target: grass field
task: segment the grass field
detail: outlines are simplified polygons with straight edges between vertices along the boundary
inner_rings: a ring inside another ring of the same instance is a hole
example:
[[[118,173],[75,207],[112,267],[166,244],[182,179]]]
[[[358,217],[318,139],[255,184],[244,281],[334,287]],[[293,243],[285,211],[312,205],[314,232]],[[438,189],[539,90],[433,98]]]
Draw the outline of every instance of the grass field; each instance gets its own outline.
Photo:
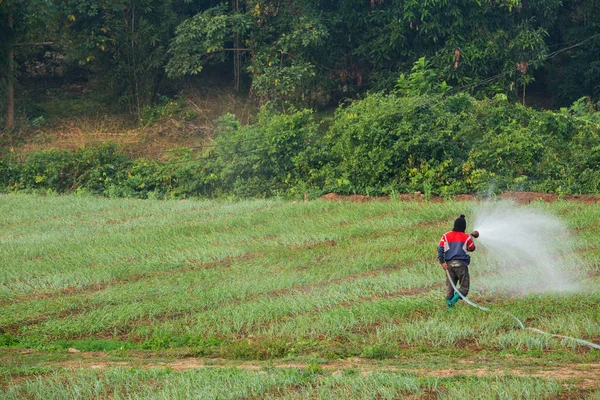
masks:
[[[600,399],[600,351],[520,329],[513,319],[496,313],[486,313],[463,304],[449,312],[444,305],[444,276],[436,261],[436,243],[459,213],[471,215],[478,206],[476,202],[375,201],[366,203],[311,201],[298,203],[276,200],[258,200],[234,202],[130,200],[67,196],[4,195],[0,197],[0,398],[457,398],[579,398]],[[558,215],[570,226],[581,261],[582,293],[560,296],[548,294],[517,297],[481,291],[496,274],[494,266],[486,262],[484,251],[473,254],[471,300],[515,314],[529,326],[600,343],[600,205],[560,201],[528,205]]]

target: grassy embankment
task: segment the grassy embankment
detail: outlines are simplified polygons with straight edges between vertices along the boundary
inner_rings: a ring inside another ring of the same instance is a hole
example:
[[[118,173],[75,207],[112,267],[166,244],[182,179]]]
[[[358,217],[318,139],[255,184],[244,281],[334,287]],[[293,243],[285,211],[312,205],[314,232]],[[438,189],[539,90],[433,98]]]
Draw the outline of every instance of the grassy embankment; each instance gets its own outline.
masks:
[[[215,120],[227,113],[234,114],[242,124],[249,124],[257,111],[257,106],[251,99],[234,91],[219,80],[184,89],[175,99],[164,98],[155,106],[146,108],[137,115],[126,114],[116,103],[101,96],[102,90],[90,84],[38,84],[18,100],[22,109],[19,113],[17,127],[14,131],[4,132],[0,137],[1,150],[24,155],[41,150],[56,149],[73,150],[108,143],[116,144],[122,151],[139,157],[158,158],[168,156],[171,149],[182,147],[197,147],[205,144],[211,140],[215,129]]]
[[[0,389],[5,397],[145,397],[156,391],[167,397],[186,397],[186,393],[202,391],[208,399],[219,393],[225,397],[379,397],[426,396],[434,393],[444,398],[485,398],[495,391],[503,398],[532,398],[580,395],[599,398],[600,351],[520,330],[512,319],[461,305],[450,313],[443,306],[443,274],[435,260],[435,243],[459,213],[472,214],[476,203],[386,202],[355,203],[314,201],[306,203],[258,200],[238,202],[117,200],[100,198],[12,195],[0,197],[0,250],[3,263],[0,276],[0,346]],[[478,283],[494,278],[494,266],[486,264],[484,253],[474,253],[472,300],[513,312],[531,326],[600,343],[600,276],[598,272],[600,205],[559,202],[533,205],[559,215],[572,227],[583,262],[585,293],[566,296],[538,295],[519,298],[477,292]]]

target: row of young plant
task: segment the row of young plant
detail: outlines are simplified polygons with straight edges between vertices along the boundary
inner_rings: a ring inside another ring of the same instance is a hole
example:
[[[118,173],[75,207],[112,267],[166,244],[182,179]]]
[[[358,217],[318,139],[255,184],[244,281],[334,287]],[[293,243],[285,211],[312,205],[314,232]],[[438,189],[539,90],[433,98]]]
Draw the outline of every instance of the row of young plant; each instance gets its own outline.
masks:
[[[579,389],[572,384],[568,386],[552,378],[512,375],[508,373],[497,376],[467,376],[460,374],[448,377],[439,377],[398,370],[392,367],[378,371],[362,371],[356,367],[333,372],[316,361],[307,362],[305,368],[283,368],[267,365],[256,371],[243,368],[219,366],[178,371],[168,367],[156,367],[148,369],[137,367],[107,367],[101,371],[81,368],[73,371],[49,367],[37,367],[7,369],[9,385],[4,393],[4,399],[41,398],[52,399],[75,398],[151,399],[156,398],[188,398],[192,392],[195,398],[201,400],[218,398],[229,399],[249,398],[274,399],[337,399],[341,398],[384,399],[413,398],[438,396],[443,399],[488,398],[481,393],[497,393],[497,398],[508,399],[516,398],[527,399],[573,397],[594,395],[591,390]]]
[[[0,187],[5,191],[39,190],[61,192],[81,191],[114,197],[247,197],[280,195],[290,197],[331,192],[376,195],[421,191],[427,195],[451,196],[455,194],[509,190],[524,190],[559,193],[600,193],[600,113],[584,98],[570,108],[557,111],[540,111],[509,102],[503,94],[493,98],[476,99],[465,93],[450,94],[446,85],[430,85],[413,73],[408,79],[401,78],[399,88],[391,93],[375,93],[338,109],[332,118],[318,122],[310,109],[279,112],[267,107],[262,110],[253,125],[243,126],[231,115],[225,115],[218,122],[218,131],[214,142],[199,152],[195,149],[176,149],[168,160],[132,158],[113,144],[73,151],[53,150],[35,152],[20,160],[6,158],[0,162]]]
[[[0,346],[51,350],[110,351],[120,349],[160,349],[188,347],[199,357],[262,359],[313,355],[333,359],[350,357],[393,358],[408,347],[418,352],[423,348],[454,351],[459,343],[476,343],[480,349],[538,353],[545,349],[554,349],[553,359],[568,357],[581,361],[584,353],[572,351],[574,344],[520,329],[515,321],[498,313],[484,313],[465,304],[459,315],[448,317],[443,298],[443,272],[435,266],[435,240],[460,212],[473,215],[477,205],[463,202],[370,202],[366,203],[300,202],[261,200],[228,202],[216,201],[141,201],[95,197],[46,196],[13,195],[0,202],[4,228],[0,256],[4,261],[0,282],[0,328]],[[600,206],[560,202],[535,207],[560,216],[578,233],[578,248],[587,250],[578,264],[580,271],[571,271],[589,291],[565,298],[548,295],[516,301],[502,293],[523,285],[496,273],[500,267],[474,253],[475,279],[486,287],[499,290],[492,300],[481,298],[481,285],[473,294],[475,303],[492,301],[494,308],[512,312],[530,326],[591,341],[600,334],[599,281],[594,276],[594,261],[600,254],[597,243]],[[592,350],[587,361],[600,361],[600,354]],[[410,240],[397,241],[409,234]],[[341,269],[339,259],[347,260]],[[434,244],[420,247],[414,243]]]

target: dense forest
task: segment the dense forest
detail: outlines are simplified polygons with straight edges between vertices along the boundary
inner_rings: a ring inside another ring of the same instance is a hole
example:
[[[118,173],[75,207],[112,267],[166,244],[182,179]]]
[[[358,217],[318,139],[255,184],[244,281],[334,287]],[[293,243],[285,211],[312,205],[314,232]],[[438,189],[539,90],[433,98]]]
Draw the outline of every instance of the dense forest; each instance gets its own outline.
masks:
[[[598,193],[600,178],[595,171],[600,161],[598,102],[600,98],[600,2],[593,0],[331,0],[233,0],[228,3],[197,0],[0,0],[0,117],[5,132],[36,121],[32,88],[48,82],[83,82],[110,110],[141,119],[147,110],[179,95],[184,83],[214,80],[254,100],[261,108],[252,125],[243,125],[229,114],[215,122],[214,143],[202,150],[195,163],[191,153],[183,150],[166,165],[155,160],[131,158],[110,145],[92,149],[41,152],[17,163],[6,155],[1,165],[3,188],[36,188],[67,191],[85,187],[97,194],[181,196],[233,194],[247,196],[326,191],[376,193],[415,190],[446,195],[498,188],[566,192]],[[112,181],[86,187],[84,177],[97,173]]]
[[[198,0],[1,0],[0,4],[3,88],[11,81],[30,78],[36,74],[69,76],[104,82],[97,90],[107,91],[132,112],[156,100],[163,90],[172,90],[176,79],[191,75],[202,75],[205,67],[215,64],[229,79],[232,86],[252,93],[260,99],[317,107],[324,106],[365,91],[393,89],[399,74],[408,71],[419,58],[426,56],[436,74],[456,89],[488,94],[505,93],[523,99],[528,89],[554,107],[565,106],[586,95],[596,100],[600,95],[600,4],[593,0],[466,0],[355,0],[333,1],[311,0],[234,0],[231,4]],[[14,56],[14,71],[7,65]]]

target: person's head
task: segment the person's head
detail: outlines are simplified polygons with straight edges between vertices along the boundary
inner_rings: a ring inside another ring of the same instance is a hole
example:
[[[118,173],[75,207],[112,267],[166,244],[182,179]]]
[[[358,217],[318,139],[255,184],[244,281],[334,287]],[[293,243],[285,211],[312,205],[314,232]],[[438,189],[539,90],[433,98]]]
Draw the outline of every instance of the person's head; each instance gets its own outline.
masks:
[[[455,220],[453,229],[451,230],[458,232],[463,232],[463,234],[466,230],[466,224],[465,215],[462,215],[462,214]]]

